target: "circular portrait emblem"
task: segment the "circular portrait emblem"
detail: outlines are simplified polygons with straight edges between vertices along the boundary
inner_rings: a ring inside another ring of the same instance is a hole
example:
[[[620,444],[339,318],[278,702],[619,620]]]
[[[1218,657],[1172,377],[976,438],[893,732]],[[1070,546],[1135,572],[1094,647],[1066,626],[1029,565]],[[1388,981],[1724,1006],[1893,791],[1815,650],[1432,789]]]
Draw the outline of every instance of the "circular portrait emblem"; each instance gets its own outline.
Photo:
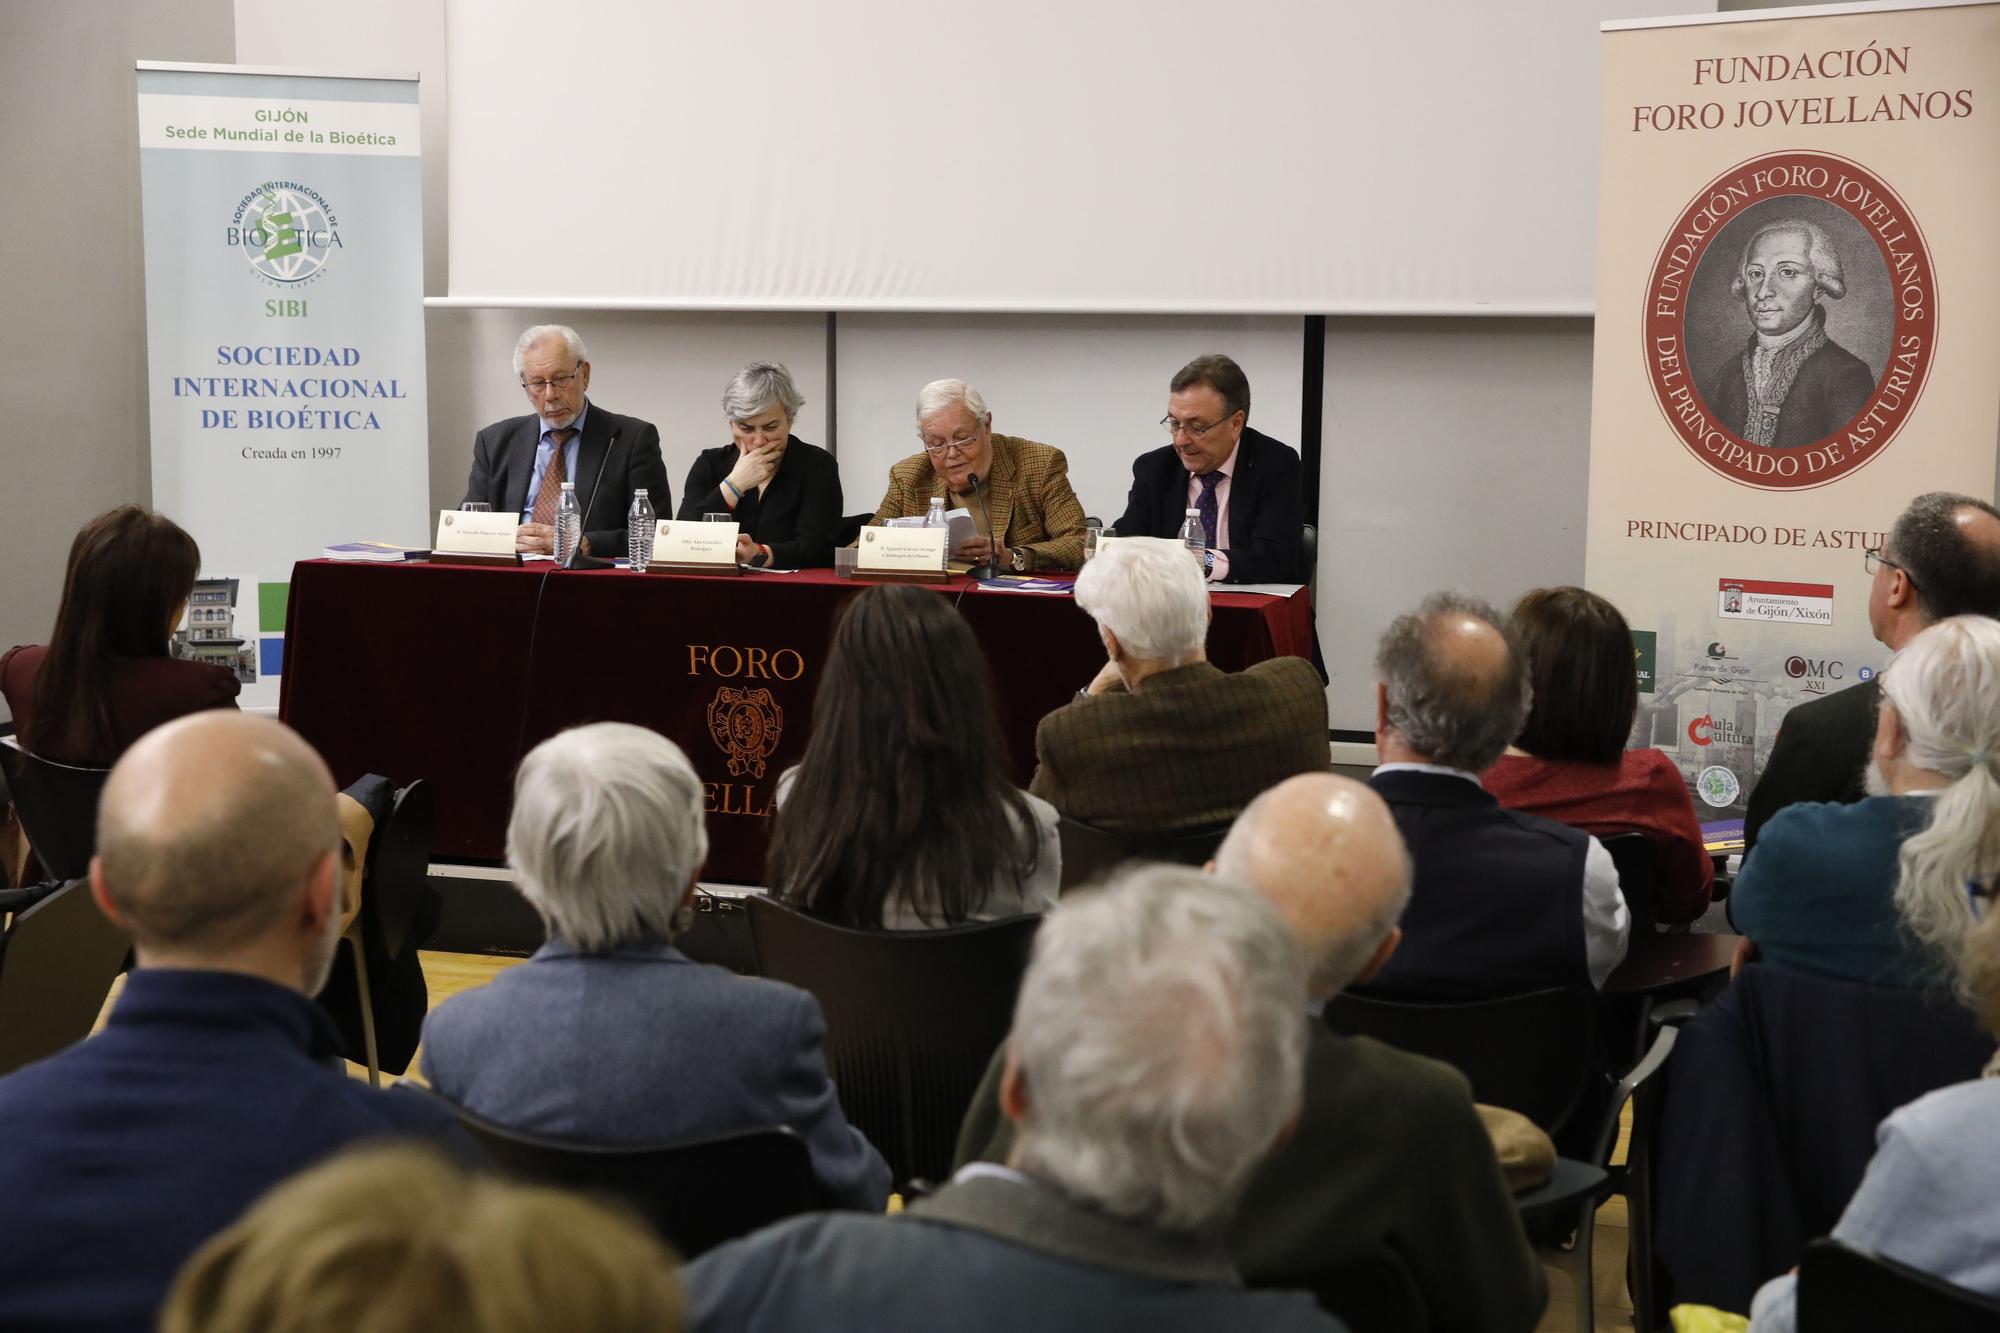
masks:
[[[1731,168],[1702,189],[1667,232],[1651,272],[1642,324],[1644,355],[1656,400],[1677,438],[1703,464],[1740,484],[1767,489],[1804,489],[1829,483],[1872,460],[1894,439],[1915,406],[1933,359],[1938,313],[1934,272],[1920,229],[1896,194],[1866,167],[1828,153],[1786,152],[1758,157]]]

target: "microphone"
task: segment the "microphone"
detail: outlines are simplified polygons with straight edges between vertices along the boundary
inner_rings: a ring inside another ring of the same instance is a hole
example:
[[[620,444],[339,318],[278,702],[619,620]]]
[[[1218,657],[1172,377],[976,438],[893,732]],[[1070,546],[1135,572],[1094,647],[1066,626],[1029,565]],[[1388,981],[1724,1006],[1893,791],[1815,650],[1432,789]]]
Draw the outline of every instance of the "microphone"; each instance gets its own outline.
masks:
[[[601,485],[602,477],[610,456],[618,440],[618,432],[614,430],[608,442],[592,485],[589,500],[580,505],[580,519],[587,518]],[[583,554],[581,539],[563,568],[570,569],[610,568],[609,562]],[[590,563],[578,563],[583,560]]]
[[[968,474],[974,497],[979,500],[989,539],[989,552],[985,562],[968,570],[968,577],[976,579],[989,579],[998,577],[1001,572],[997,563],[997,537],[993,532],[988,505],[982,489],[980,476],[975,472]]]

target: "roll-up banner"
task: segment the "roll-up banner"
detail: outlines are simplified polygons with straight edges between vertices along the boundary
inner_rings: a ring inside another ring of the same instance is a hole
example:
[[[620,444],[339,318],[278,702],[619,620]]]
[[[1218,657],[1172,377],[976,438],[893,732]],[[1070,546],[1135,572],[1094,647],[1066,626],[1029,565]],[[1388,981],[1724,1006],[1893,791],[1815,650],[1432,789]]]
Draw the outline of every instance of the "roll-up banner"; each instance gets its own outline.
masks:
[[[1636,633],[1642,695],[1634,741],[1675,755],[1705,820],[1739,816],[1789,707],[1873,677],[1889,656],[1871,631],[1866,560],[1911,498],[1931,490],[1993,496],[2000,400],[2000,3],[1845,5],[1606,25],[1586,581],[1623,610]]]
[[[146,283],[153,505],[191,532],[202,549],[202,570],[174,651],[229,667],[240,676],[244,706],[277,705],[289,574],[294,561],[334,543],[371,538],[423,545],[428,509],[418,86],[415,78],[334,76],[291,71],[139,62],[137,88]]]

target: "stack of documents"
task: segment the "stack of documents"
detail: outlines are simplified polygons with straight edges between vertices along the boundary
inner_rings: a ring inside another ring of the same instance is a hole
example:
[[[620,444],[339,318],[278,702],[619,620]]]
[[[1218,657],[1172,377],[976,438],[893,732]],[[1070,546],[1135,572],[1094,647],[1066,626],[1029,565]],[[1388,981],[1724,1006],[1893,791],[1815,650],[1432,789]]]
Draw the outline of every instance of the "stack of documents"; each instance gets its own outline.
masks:
[[[428,549],[407,548],[399,544],[373,541],[362,541],[327,546],[323,552],[323,558],[331,560],[376,562],[397,562],[427,558],[431,554]]]

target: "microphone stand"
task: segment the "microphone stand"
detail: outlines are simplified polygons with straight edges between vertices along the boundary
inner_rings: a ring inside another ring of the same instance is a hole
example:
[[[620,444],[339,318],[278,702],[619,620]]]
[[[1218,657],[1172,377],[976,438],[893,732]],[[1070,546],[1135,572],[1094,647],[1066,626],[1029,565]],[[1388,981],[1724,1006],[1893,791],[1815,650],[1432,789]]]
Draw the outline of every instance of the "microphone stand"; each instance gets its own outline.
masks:
[[[599,569],[612,567],[612,562],[584,554],[582,550],[583,521],[587,516],[601,486],[602,475],[618,439],[618,434],[615,430],[610,437],[593,482],[589,500],[581,505],[579,511],[579,541],[569,560],[562,567],[566,569]]]
[[[969,476],[974,496],[978,500],[989,538],[989,551],[986,560],[968,570],[968,577],[979,580],[997,578],[1002,572],[997,563],[997,538],[993,532],[988,505],[981,486],[981,477],[974,471]]]

